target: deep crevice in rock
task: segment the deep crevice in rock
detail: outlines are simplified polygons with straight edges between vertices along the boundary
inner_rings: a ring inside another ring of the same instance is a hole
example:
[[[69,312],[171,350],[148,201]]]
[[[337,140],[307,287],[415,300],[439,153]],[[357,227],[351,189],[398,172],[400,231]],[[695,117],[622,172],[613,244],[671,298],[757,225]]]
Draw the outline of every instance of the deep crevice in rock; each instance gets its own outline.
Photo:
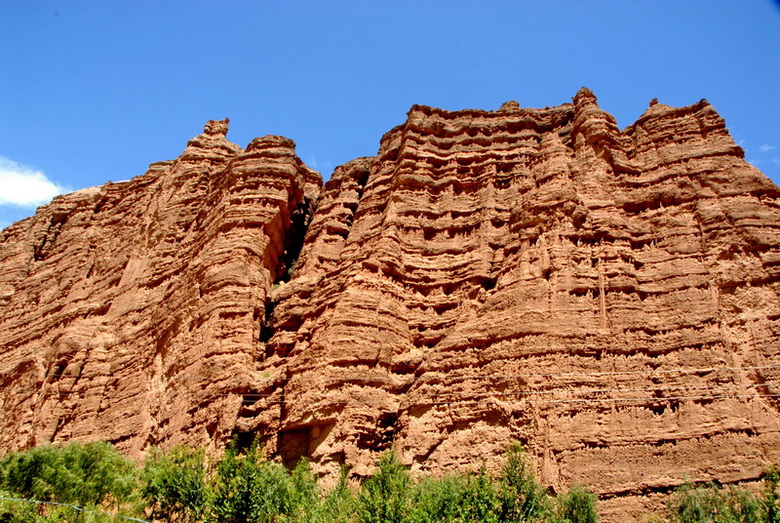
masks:
[[[295,268],[302,249],[303,248],[305,236],[313,214],[312,202],[307,199],[305,199],[291,215],[290,227],[285,236],[285,247],[283,255],[280,258],[276,268],[275,283],[285,282],[289,281]]]

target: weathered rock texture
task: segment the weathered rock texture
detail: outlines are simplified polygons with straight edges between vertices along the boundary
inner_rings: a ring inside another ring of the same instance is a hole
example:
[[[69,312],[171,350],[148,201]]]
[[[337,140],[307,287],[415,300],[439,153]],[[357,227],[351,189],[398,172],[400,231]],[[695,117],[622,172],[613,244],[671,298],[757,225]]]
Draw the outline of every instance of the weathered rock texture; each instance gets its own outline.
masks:
[[[0,447],[4,450],[69,439],[107,439],[130,453],[163,442],[214,443],[231,435],[239,406],[233,398],[257,384],[258,336],[267,296],[282,261],[294,214],[303,214],[321,186],[321,179],[295,156],[292,141],[275,135],[256,139],[244,150],[226,140],[227,122],[211,121],[176,161],[153,164],[147,173],[128,182],[107,185],[57,197],[34,216],[5,229],[0,237],[0,344],[0,407],[3,413]]]
[[[511,440],[525,443],[543,483],[558,490],[582,482],[600,494],[605,519],[624,519],[659,506],[665,494],[686,480],[755,481],[770,462],[780,463],[780,189],[748,163],[707,101],[678,109],[654,102],[636,123],[621,131],[586,88],[571,103],[548,109],[525,109],[510,101],[498,111],[445,111],[415,105],[404,124],[384,135],[377,157],[359,159],[338,168],[321,191],[319,177],[295,158],[291,142],[277,136],[257,139],[244,151],[224,139],[224,126],[213,121],[177,161],[153,165],[149,173],[132,181],[65,195],[0,235],[0,330],[3,421],[0,444],[5,449],[70,438],[107,438],[130,452],[177,441],[221,446],[232,433],[242,442],[260,434],[270,451],[288,463],[308,455],[322,474],[348,463],[356,475],[369,475],[376,453],[393,445],[418,474],[495,464]],[[307,224],[305,240],[290,280],[285,279]]]

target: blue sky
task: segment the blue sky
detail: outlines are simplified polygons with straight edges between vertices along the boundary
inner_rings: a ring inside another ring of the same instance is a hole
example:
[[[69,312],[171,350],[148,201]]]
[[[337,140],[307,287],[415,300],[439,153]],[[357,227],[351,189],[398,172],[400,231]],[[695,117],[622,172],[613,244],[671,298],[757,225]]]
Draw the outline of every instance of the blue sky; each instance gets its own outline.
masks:
[[[230,139],[244,147],[255,135],[280,134],[296,140],[299,157],[327,178],[336,166],[356,157],[375,154],[382,134],[403,121],[410,106],[416,103],[451,109],[497,109],[505,100],[516,99],[522,106],[543,107],[567,103],[582,85],[592,88],[604,109],[614,114],[622,128],[634,122],[654,96],[668,105],[688,105],[706,97],[721,114],[749,160],[780,183],[780,5],[774,0],[630,0],[462,1],[456,0],[314,1],[92,1],[0,0],[0,228],[27,216],[56,193],[126,179],[144,172],[151,162],[175,158],[208,119],[231,117]]]

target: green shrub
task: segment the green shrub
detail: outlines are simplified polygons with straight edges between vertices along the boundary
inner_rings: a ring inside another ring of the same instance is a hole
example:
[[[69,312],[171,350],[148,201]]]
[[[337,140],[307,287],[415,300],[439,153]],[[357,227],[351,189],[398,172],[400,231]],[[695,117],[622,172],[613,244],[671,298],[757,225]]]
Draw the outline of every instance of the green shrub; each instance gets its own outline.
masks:
[[[689,484],[681,487],[671,496],[668,502],[668,506],[672,519],[683,523],[702,522],[712,522],[716,521],[715,516],[721,509],[722,501],[717,488],[712,485],[708,487],[697,487]]]
[[[38,512],[38,506],[28,503],[0,500],[0,523],[26,523],[43,521]],[[15,497],[14,494],[0,490],[0,497],[9,498]]]
[[[20,497],[71,504],[86,507],[104,505],[118,507],[132,500],[137,482],[136,468],[131,462],[119,454],[109,443],[95,442],[83,444],[73,442],[63,447],[47,445],[16,453],[11,453],[0,460],[0,486]]]
[[[166,453],[154,447],[145,461],[141,476],[141,495],[150,511],[150,518],[168,521],[179,521],[183,522],[198,521],[202,518],[207,502],[205,455],[203,449],[196,450],[183,446],[177,446]]]
[[[467,475],[454,475],[441,478],[423,478],[415,485],[412,491],[412,508],[409,518],[410,523],[424,523],[465,521],[468,516],[467,500],[469,487]]]
[[[52,489],[44,479],[53,476],[61,460],[61,449],[48,445],[31,449],[27,451],[7,454],[0,461],[0,486],[19,497],[30,498],[39,498],[43,500],[51,500]]]
[[[535,475],[520,444],[514,444],[508,449],[506,460],[499,479],[501,506],[501,521],[513,522],[520,521],[532,521],[546,517],[550,514],[550,510],[547,493],[535,479]]]
[[[283,520],[295,514],[299,518],[305,517],[304,512],[317,503],[316,482],[312,477],[307,460],[302,460],[291,474],[283,465],[263,459],[256,443],[243,455],[236,450],[235,444],[231,444],[217,465],[214,492],[212,497],[210,515],[211,520],[221,523],[263,523]]]
[[[567,493],[560,496],[557,500],[557,511],[560,519],[565,522],[576,523],[596,523],[598,520],[598,515],[596,509],[596,496],[580,486],[574,486]]]
[[[500,515],[503,505],[503,500],[500,496],[501,492],[495,485],[495,481],[489,476],[483,466],[478,473],[469,476],[467,498],[466,502],[468,509],[468,520],[490,523],[501,521]]]
[[[359,504],[359,522],[364,523],[399,523],[404,522],[410,507],[410,493],[411,479],[407,470],[400,462],[394,451],[387,451],[377,461],[377,472],[363,483],[358,496]]]
[[[224,455],[217,465],[214,481],[215,492],[211,504],[211,515],[214,521],[222,523],[243,523],[257,520],[265,504],[257,498],[257,487],[261,480],[262,473],[260,469],[261,462],[258,458],[257,448],[254,444],[245,455],[240,455],[234,441],[226,450]]]
[[[341,471],[338,483],[321,497],[317,497],[311,505],[301,505],[302,510],[290,518],[290,522],[311,523],[350,523],[355,520],[356,506],[356,500],[348,481],[348,470],[344,467]]]
[[[424,478],[413,484],[407,472],[393,453],[386,453],[379,460],[377,473],[364,482],[359,493],[361,522],[400,522],[417,523],[462,522],[501,523],[536,521],[559,521],[569,523],[595,523],[598,519],[596,508],[596,496],[577,486],[559,498],[556,512],[548,494],[536,480],[531,466],[522,448],[514,444],[508,451],[505,463],[499,477],[490,477],[483,465],[477,473],[453,475],[437,478]]]
[[[681,487],[670,497],[668,507],[673,521],[678,521],[682,523],[702,523],[706,522],[721,523],[750,523],[762,521],[771,521],[762,507],[762,500],[757,498],[750,492],[742,488],[735,488],[723,489],[711,484],[696,487],[689,484]]]
[[[778,492],[778,483],[780,483],[780,470],[773,466],[764,477],[759,504],[759,510],[762,516],[762,521],[769,523],[780,523],[780,492]]]
[[[749,523],[756,522],[762,520],[761,515],[761,509],[759,501],[754,494],[744,488],[730,487],[725,497],[726,513],[730,515],[729,521]]]
[[[318,492],[317,481],[314,477],[311,470],[310,463],[307,458],[302,458],[295,467],[290,475],[291,487],[291,502],[293,510],[311,507],[315,505],[318,501]]]

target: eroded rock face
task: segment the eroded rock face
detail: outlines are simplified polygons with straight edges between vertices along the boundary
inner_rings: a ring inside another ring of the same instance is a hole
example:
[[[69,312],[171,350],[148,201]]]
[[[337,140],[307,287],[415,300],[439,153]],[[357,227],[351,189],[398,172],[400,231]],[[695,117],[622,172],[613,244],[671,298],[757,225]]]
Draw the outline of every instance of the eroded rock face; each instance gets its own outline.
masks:
[[[780,189],[745,161],[719,116],[706,101],[678,109],[654,102],[636,123],[622,131],[585,88],[568,105],[536,110],[508,102],[497,111],[446,111],[415,105],[405,123],[384,135],[377,157],[358,159],[336,169],[326,186],[294,156],[291,141],[277,137],[258,138],[243,151],[225,140],[222,124],[212,123],[174,163],[158,164],[137,180],[63,196],[0,235],[0,326],[3,423],[0,444],[5,449],[70,438],[107,438],[134,452],[156,443],[185,442],[220,446],[234,433],[244,442],[258,434],[272,454],[289,463],[308,455],[319,473],[331,474],[346,462],[357,476],[369,474],[377,453],[393,446],[417,474],[495,465],[512,440],[525,444],[544,484],[559,490],[579,482],[599,493],[605,519],[624,519],[659,506],[667,492],[686,481],[753,482],[770,462],[780,463],[779,360]],[[302,250],[287,280],[302,238]]]
[[[385,135],[377,158],[358,160],[337,170],[326,186],[292,280],[274,292],[273,328],[262,367],[279,380],[258,392],[271,395],[255,404],[255,429],[279,435],[278,451],[287,460],[308,453],[322,470],[333,471],[344,461],[358,474],[370,474],[374,453],[394,445],[411,468],[420,473],[478,467],[486,457],[493,464],[512,440],[521,440],[534,458],[542,481],[556,489],[584,483],[600,493],[606,518],[658,507],[660,497],[685,480],[750,481],[780,455],[777,392],[780,306],[777,285],[780,239],[779,189],[745,161],[713,108],[705,101],[680,109],[654,103],[636,123],[622,132],[585,89],[569,104],[541,111],[507,103],[497,112],[467,111],[447,112],[427,107],[412,107],[407,122]]]
[[[159,443],[220,444],[232,434],[239,406],[234,399],[261,379],[256,370],[259,331],[269,292],[285,252],[292,215],[304,213],[319,191],[321,179],[295,156],[292,141],[275,135],[256,139],[244,150],[226,140],[227,120],[209,122],[177,160],[152,165],[146,174],[128,182],[87,189],[56,198],[32,217],[5,229],[0,237],[0,339],[3,356],[0,365],[0,403],[3,413],[0,447],[5,450],[70,439],[108,439],[130,454]]]

